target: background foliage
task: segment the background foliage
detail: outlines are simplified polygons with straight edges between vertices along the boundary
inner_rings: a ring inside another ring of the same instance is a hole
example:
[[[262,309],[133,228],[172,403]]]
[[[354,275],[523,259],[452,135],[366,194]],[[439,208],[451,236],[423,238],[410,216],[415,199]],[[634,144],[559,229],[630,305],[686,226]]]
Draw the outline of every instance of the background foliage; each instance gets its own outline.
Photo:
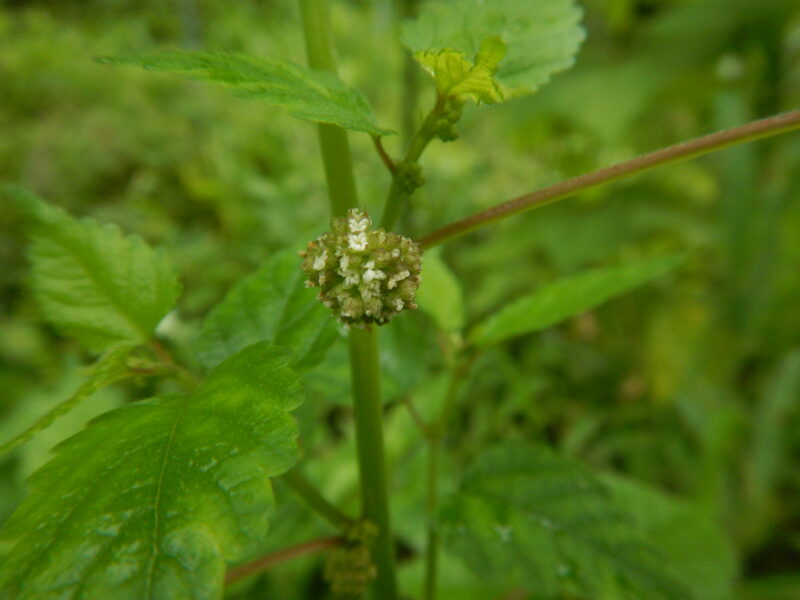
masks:
[[[408,314],[383,331],[388,437],[397,528],[405,550],[401,576],[410,591],[419,585],[424,531],[421,444],[401,401],[409,396],[423,412],[433,409],[445,385],[440,347],[465,323],[469,331],[495,309],[579,270],[692,249],[684,263],[670,275],[557,327],[504,340],[482,351],[462,392],[442,479],[445,492],[471,488],[469,465],[485,446],[533,440],[622,479],[609,485],[693,582],[704,581],[702,598],[800,598],[800,310],[800,138],[791,135],[725,151],[696,162],[677,165],[505,222],[446,246],[434,261],[456,278],[436,277],[454,299],[452,311]],[[163,48],[244,52],[305,62],[294,1],[222,3],[211,0],[82,2],[7,0],[0,6],[0,179],[19,183],[73,214],[109,221],[169,251],[184,288],[179,307],[159,327],[164,337],[190,347],[203,327],[208,367],[228,356],[215,354],[213,327],[232,317],[223,307],[203,326],[204,317],[218,302],[263,286],[274,297],[304,301],[290,290],[272,289],[265,259],[276,254],[273,269],[284,269],[278,250],[296,249],[323,230],[328,211],[313,129],[266,105],[232,100],[225,90],[132,69],[110,69],[91,58]],[[425,159],[427,184],[414,201],[415,212],[402,225],[414,234],[542,185],[675,141],[800,105],[800,9],[790,0],[584,0],[587,38],[575,66],[533,95],[490,108],[467,108],[457,144],[432,144]],[[4,205],[0,213],[0,445],[77,391],[87,351],[41,320],[26,260],[21,211]],[[418,117],[401,90],[405,58],[396,35],[394,2],[337,1],[335,15],[342,79],[365,92],[381,124],[403,133],[406,116]],[[345,506],[357,499],[344,347],[329,332],[313,331],[333,344],[323,365],[303,377],[310,397],[297,411],[309,477]],[[27,476],[52,456],[48,449],[81,428],[91,417],[129,401],[173,392],[170,384],[134,379],[97,393],[35,440],[0,458],[0,518],[5,519],[24,496]],[[320,561],[303,558],[229,591],[230,597],[321,597]],[[260,550],[279,548],[329,531],[278,485],[271,534]],[[366,135],[357,135],[353,146],[362,199],[376,213],[388,181]],[[441,597],[484,598],[488,592],[451,557],[443,558]],[[419,73],[422,103],[427,106],[434,85]],[[675,496],[647,500],[652,487]],[[304,337],[310,362],[318,349]],[[399,153],[398,141],[387,139],[390,152]],[[711,548],[701,545],[722,528]],[[582,597],[576,588],[562,597]]]

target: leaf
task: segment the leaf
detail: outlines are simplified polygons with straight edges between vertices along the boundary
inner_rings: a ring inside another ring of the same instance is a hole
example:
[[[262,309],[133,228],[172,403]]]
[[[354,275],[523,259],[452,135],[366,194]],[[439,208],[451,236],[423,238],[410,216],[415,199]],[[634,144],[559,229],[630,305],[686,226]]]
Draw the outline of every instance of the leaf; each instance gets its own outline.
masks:
[[[206,366],[214,366],[232,354],[256,342],[265,341],[290,348],[294,353],[293,367],[302,370],[311,368],[321,361],[338,336],[336,324],[329,311],[317,300],[315,291],[305,287],[299,259],[295,253],[283,251],[270,258],[254,273],[237,284],[220,304],[213,309],[206,319],[197,343],[199,360]]]
[[[463,294],[458,281],[441,257],[441,253],[438,248],[426,252],[424,256],[422,275],[422,282],[417,292],[417,301],[421,309],[430,315],[442,330],[450,332],[460,331],[464,324],[464,315]]]
[[[440,1],[426,5],[418,19],[406,23],[402,30],[402,41],[412,52],[425,52],[447,49],[459,52],[465,56],[473,56],[478,52],[483,41],[494,36],[501,38],[508,50],[495,76],[507,98],[533,92],[549,80],[550,76],[571,66],[584,37],[584,31],[580,25],[581,11],[572,0],[544,0],[530,1],[508,0],[453,0],[446,2]]]
[[[682,263],[686,255],[681,253],[618,266],[590,270],[559,280],[513,302],[490,316],[471,331],[470,339],[475,345],[486,346],[501,342],[512,337],[541,330],[578,315],[630,290],[675,268]]]
[[[10,196],[28,216],[31,223],[32,243],[30,251],[33,291],[44,317],[66,334],[74,336],[90,349],[99,351],[121,343],[144,343],[151,339],[157,325],[175,304],[180,292],[180,286],[173,267],[164,253],[150,248],[138,236],[124,235],[116,226],[100,223],[91,219],[76,220],[60,209],[48,205],[28,192],[12,186],[3,186],[1,194]]]
[[[376,126],[370,105],[359,91],[346,85],[333,74],[314,70],[290,63],[260,58],[237,53],[164,51],[159,53],[142,55],[125,55],[99,58],[98,62],[106,64],[137,65],[147,69],[182,74],[192,79],[217,83],[231,89],[236,96],[246,99],[258,100],[272,106],[283,108],[293,116],[306,120],[337,125],[346,129],[365,132],[374,135],[387,135],[394,132]]]
[[[11,450],[28,441],[38,432],[48,427],[59,417],[67,413],[77,406],[81,401],[90,396],[100,389],[124,378],[129,375],[127,360],[134,346],[124,344],[108,350],[90,369],[87,378],[74,394],[51,409],[25,430],[0,446],[0,455]]]
[[[716,523],[713,517],[700,507],[686,501],[672,497],[646,485],[615,475],[603,474],[601,478],[617,505],[624,506],[637,526],[664,557],[666,562],[683,584],[693,592],[693,597],[709,600],[727,600],[733,597],[733,585],[737,575],[736,552],[731,542]]]
[[[480,577],[496,577],[500,572],[508,589],[519,587],[547,597],[559,594],[573,595],[576,591],[589,598],[608,597],[622,589],[652,600],[689,600],[693,596],[663,564],[658,553],[643,540],[635,524],[613,500],[600,480],[578,462],[557,455],[544,446],[507,446],[486,450],[466,473],[459,492],[451,497],[441,510],[439,524],[445,545]]]
[[[485,103],[489,104],[502,101],[503,94],[494,77],[498,64],[505,54],[505,46],[500,38],[495,36],[487,38],[481,43],[481,48],[473,62],[469,61],[462,52],[447,49],[435,51],[424,51],[415,53],[414,58],[434,77],[439,94],[444,97],[462,97],[471,99],[477,103]]]
[[[9,600],[84,598],[112,598],[116,600],[150,600],[158,598],[202,600],[221,598],[226,562],[240,561],[256,552],[264,542],[274,501],[269,478],[285,473],[297,460],[296,425],[289,412],[300,404],[302,392],[297,375],[288,368],[288,354],[263,343],[242,351],[215,369],[195,392],[187,396],[165,396],[134,403],[96,418],[84,431],[57,446],[57,456],[31,477],[31,492],[1,531],[4,539],[16,543],[0,567],[0,599]]]

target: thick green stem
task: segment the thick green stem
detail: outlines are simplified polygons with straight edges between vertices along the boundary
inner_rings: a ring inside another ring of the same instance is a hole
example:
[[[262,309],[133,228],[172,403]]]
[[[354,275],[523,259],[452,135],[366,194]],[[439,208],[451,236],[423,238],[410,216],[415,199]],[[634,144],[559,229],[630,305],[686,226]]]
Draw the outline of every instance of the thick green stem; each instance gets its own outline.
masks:
[[[296,468],[280,477],[292,490],[296,494],[305,501],[307,505],[324,518],[332,525],[337,528],[344,528],[354,523],[354,521],[335,506],[326,500],[315,487],[311,485],[302,473]]]
[[[343,216],[349,209],[358,205],[355,181],[352,166],[352,158],[346,131],[338,126],[326,124],[318,124],[318,135],[329,194],[332,216]],[[333,39],[331,30],[329,9],[327,0],[300,0],[300,4],[309,66],[314,69],[336,73],[336,65],[333,47]]]
[[[393,600],[397,597],[395,575],[395,556],[389,509],[384,449],[377,331],[352,328],[349,338],[351,372],[353,391],[356,438],[361,484],[361,496],[363,517],[378,526],[379,532],[373,546],[373,556],[378,572],[375,588],[375,598],[382,600]]]
[[[690,159],[735,145],[800,129],[800,109],[760,120],[661,149],[612,166],[560,182],[487,209],[436,230],[420,238],[418,242],[424,250],[506,217],[540,207],[590,189],[641,173],[660,166]]]
[[[377,572],[373,595],[380,600],[396,600],[395,555],[388,500],[383,438],[382,404],[379,379],[377,332],[352,328],[349,337],[357,449],[360,477],[363,518],[376,525],[379,532],[371,548]],[[319,135],[328,186],[332,215],[337,216],[344,215],[348,209],[358,205],[350,151],[346,132],[338,127],[319,125]],[[309,63],[312,68],[336,72],[327,0],[300,0]]]

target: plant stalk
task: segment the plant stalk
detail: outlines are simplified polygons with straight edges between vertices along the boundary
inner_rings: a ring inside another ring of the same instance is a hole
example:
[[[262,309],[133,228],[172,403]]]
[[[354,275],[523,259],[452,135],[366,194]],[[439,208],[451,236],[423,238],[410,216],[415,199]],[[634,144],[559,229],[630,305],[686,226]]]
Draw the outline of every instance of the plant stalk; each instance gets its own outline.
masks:
[[[383,436],[382,404],[381,397],[377,332],[351,328],[349,336],[350,359],[353,394],[357,452],[359,467],[363,518],[377,526],[378,534],[371,547],[372,557],[377,570],[377,577],[374,584],[374,597],[380,600],[397,600],[394,544],[389,510]],[[343,216],[349,208],[358,207],[358,201],[347,134],[339,127],[319,124],[319,137],[328,186],[332,216]],[[312,68],[336,72],[328,0],[300,0],[309,64]]]
[[[690,159],[732,146],[800,129],[800,109],[745,124],[741,126],[697,138],[658,150],[615,165],[560,182],[487,209],[433,231],[417,240],[423,250],[432,247],[501,219],[552,203],[584,191],[641,173],[656,167]]]
[[[298,496],[304,500],[306,504],[336,528],[343,528],[353,524],[354,520],[349,517],[323,497],[317,489],[309,482],[297,467],[280,477],[292,490]]]

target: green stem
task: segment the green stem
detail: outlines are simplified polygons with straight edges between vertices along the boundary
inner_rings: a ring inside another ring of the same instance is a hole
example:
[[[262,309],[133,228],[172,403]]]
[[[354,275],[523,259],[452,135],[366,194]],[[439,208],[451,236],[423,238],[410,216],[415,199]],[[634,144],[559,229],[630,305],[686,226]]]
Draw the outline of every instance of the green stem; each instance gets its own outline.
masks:
[[[438,95],[435,105],[412,138],[405,155],[399,165],[416,163],[428,145],[433,139],[437,132],[437,125],[445,106],[445,98]],[[395,173],[390,187],[379,227],[391,231],[397,221],[404,203],[411,195],[404,185],[402,178]]]
[[[349,517],[322,496],[318,490],[313,486],[309,482],[298,468],[295,468],[280,477],[292,490],[296,494],[305,501],[307,505],[328,521],[332,525],[337,528],[344,528],[356,522]]]
[[[800,109],[760,120],[661,149],[612,166],[560,182],[487,209],[436,230],[420,238],[418,242],[424,250],[487,225],[495,221],[558,201],[584,191],[641,173],[660,166],[693,158],[732,146],[800,129]]]
[[[357,451],[359,466],[363,518],[375,524],[379,531],[371,549],[377,572],[374,588],[375,597],[381,600],[397,600],[394,547],[388,500],[383,438],[382,407],[379,376],[377,335],[375,331],[366,331],[354,328],[349,333],[350,359],[353,393]],[[336,216],[344,215],[348,209],[358,205],[350,151],[346,132],[335,126],[319,125],[320,144],[324,161],[332,214]],[[309,63],[312,68],[336,72],[329,12],[327,0],[300,0]]]
[[[361,483],[361,497],[363,517],[377,525],[379,531],[373,546],[373,556],[378,572],[375,584],[375,598],[382,600],[394,600],[397,596],[395,574],[395,556],[389,509],[384,451],[377,331],[352,328],[349,338],[351,374],[352,379],[357,450]]]
[[[328,189],[332,216],[344,216],[348,209],[358,205],[356,186],[352,166],[352,159],[347,132],[338,126],[320,123],[317,127],[320,146]],[[329,8],[327,0],[300,0],[300,4],[309,66],[314,69],[336,73],[336,65],[333,47],[333,38],[331,29]]]
[[[429,452],[427,481],[426,510],[427,526],[426,569],[424,587],[424,600],[434,600],[436,596],[436,587],[438,571],[439,534],[436,525],[436,516],[438,501],[438,486],[440,455],[448,424],[455,406],[461,386],[474,361],[474,356],[453,368],[445,400],[438,418],[432,427],[428,429]]]

